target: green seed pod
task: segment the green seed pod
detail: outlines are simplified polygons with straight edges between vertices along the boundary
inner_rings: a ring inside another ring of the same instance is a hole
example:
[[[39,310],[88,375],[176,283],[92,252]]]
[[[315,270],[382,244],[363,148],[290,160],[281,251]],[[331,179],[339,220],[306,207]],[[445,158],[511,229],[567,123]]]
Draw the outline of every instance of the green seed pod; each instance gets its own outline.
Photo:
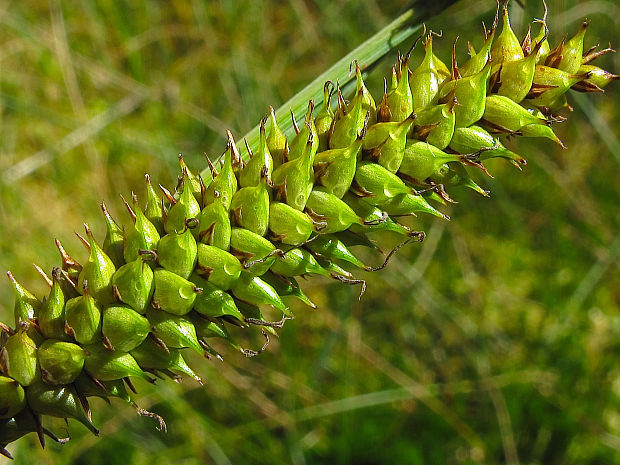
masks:
[[[150,180],[150,176],[146,173],[145,177],[146,185],[146,205],[144,211],[144,215],[155,228],[160,236],[161,235],[165,234],[164,225],[164,216],[163,199],[160,198],[156,192]]]
[[[11,378],[3,376],[0,376],[0,418],[11,418],[21,411],[26,405],[24,388],[17,381]]]
[[[413,112],[413,97],[411,91],[409,80],[409,76],[410,72],[409,67],[409,55],[400,59],[399,60],[398,67],[399,75],[397,87],[387,95],[387,104],[391,113],[391,121],[400,122],[410,117]]]
[[[240,228],[232,228],[231,243],[230,253],[237,257],[247,270],[254,275],[259,276],[266,272],[271,266],[275,260],[275,256],[266,257],[274,253],[276,247],[268,240],[246,229]]]
[[[239,312],[231,295],[227,292],[221,289],[194,273],[189,279],[197,286],[204,290],[198,294],[194,303],[194,310],[204,316],[214,318],[225,316],[230,316],[242,321],[244,316]]]
[[[362,106],[357,125],[361,129],[368,114],[368,123],[373,125],[376,121],[376,105],[373,97],[366,87],[363,80],[361,70],[357,61],[355,61],[356,73],[356,95],[360,95]],[[351,109],[356,103],[352,101],[349,106]]]
[[[466,77],[474,75],[480,72],[488,62],[491,48],[495,35],[496,29],[494,26],[491,31],[487,34],[483,45],[477,53],[472,54],[471,58],[461,66],[459,67],[459,71],[462,77]]]
[[[193,283],[174,273],[164,269],[157,269],[154,273],[154,278],[155,288],[152,303],[154,307],[162,309],[169,313],[177,315],[184,315],[191,311],[193,305],[197,294],[201,292],[201,289],[196,287]]]
[[[329,139],[330,133],[334,119],[334,113],[331,107],[330,102],[334,87],[333,82],[329,81],[324,84],[324,93],[323,104],[320,111],[317,115],[314,122],[316,127],[319,144],[317,152],[319,153],[325,151],[329,148]]]
[[[521,102],[529,93],[533,81],[538,53],[543,42],[539,42],[535,47],[531,54],[519,60],[501,63],[499,73],[499,85],[497,93],[510,99],[517,103]]]
[[[273,158],[274,168],[276,168],[285,162],[287,159],[288,148],[286,138],[280,129],[277,123],[274,109],[270,105],[269,109],[270,115],[271,129],[267,138],[267,147]]]
[[[435,208],[422,196],[409,193],[407,194],[400,194],[382,204],[381,208],[390,215],[398,216],[415,214],[420,213],[426,213],[444,219],[449,220],[449,217],[439,211]],[[410,230],[402,231],[402,225],[396,224],[397,233],[410,233]]]
[[[437,172],[443,164],[450,162],[460,162],[463,158],[461,155],[449,154],[425,142],[412,142],[407,145],[403,162],[400,169],[399,174],[407,180],[415,184],[422,185],[426,179]]]
[[[46,300],[42,304],[38,313],[38,322],[41,332],[46,338],[65,339],[67,335],[64,333],[65,315],[64,309],[65,303],[65,298],[60,281],[61,277],[61,270],[55,266],[52,271],[52,286],[49,294]]]
[[[459,104],[454,108],[456,127],[466,127],[478,121],[483,115],[485,108],[485,100],[487,92],[487,85],[491,70],[491,62],[488,62],[485,66],[479,73],[466,77],[449,81],[442,86],[439,96],[443,98],[450,99],[455,97]],[[449,97],[453,91],[454,93],[453,97]]]
[[[146,264],[142,258],[138,258],[120,267],[113,276],[112,283],[115,294],[120,301],[130,306],[139,313],[144,314],[153,294],[154,288],[152,268]]]
[[[150,325],[148,320],[136,312],[132,308],[121,306],[114,306],[104,309],[103,316],[102,333],[107,340],[106,344],[111,346],[115,350],[122,352],[129,352],[142,343],[150,331]]]
[[[226,340],[234,349],[242,352],[243,354],[244,351],[231,337],[224,323],[218,319],[213,321],[195,313],[190,315],[190,318],[195,327],[198,338],[204,341],[211,338],[220,338]]]
[[[164,228],[167,233],[177,233],[185,230],[187,221],[192,218],[196,218],[200,212],[200,207],[192,191],[191,186],[187,172],[184,170],[182,181],[182,191],[179,196],[177,201],[171,207],[167,213],[164,224]]]
[[[297,130],[297,126],[292,113],[293,126],[296,130],[297,134],[291,142],[288,154],[288,159],[289,161],[308,156],[313,160],[318,148],[319,143],[318,134],[314,122],[312,114],[314,109],[314,103],[311,99],[308,104],[308,108],[305,117],[305,123],[301,130]],[[312,141],[309,155],[307,153],[307,145],[310,140]]]
[[[56,385],[72,383],[80,374],[84,365],[86,354],[83,348],[76,344],[53,339],[48,339],[38,348],[38,356],[43,380],[48,383]]]
[[[226,209],[229,209],[232,198],[237,189],[237,180],[233,166],[233,158],[236,160],[240,159],[239,153],[231,134],[228,132],[228,141],[226,151],[224,155],[224,162],[222,167],[213,180],[206,191],[204,198],[204,206],[208,205],[219,198]]]
[[[411,230],[388,217],[386,212],[380,208],[374,205],[373,198],[361,198],[349,193],[342,199],[364,220],[365,226],[352,225],[350,231],[360,235],[361,239],[359,245],[372,245],[363,240],[365,231],[391,231],[401,235],[408,236],[411,234]],[[404,194],[396,194],[395,196],[383,201],[383,204],[390,204],[405,195],[409,195],[410,191]],[[406,214],[412,214],[408,210]],[[370,200],[373,204],[369,203]]]
[[[199,177],[193,174],[185,162],[181,153],[178,157],[181,170],[186,176],[185,182],[189,182],[189,187],[192,193],[197,200],[201,200],[202,192],[201,182]]]
[[[560,59],[558,63],[552,52],[548,58],[546,64],[555,68],[565,71],[570,74],[574,74],[577,73],[582,64],[583,48],[584,37],[589,23],[586,19],[580,27],[576,34],[572,38],[565,42],[561,48]],[[552,63],[548,63],[551,59]]]
[[[116,267],[120,266],[125,262],[123,254],[124,246],[124,233],[120,226],[114,220],[107,209],[105,203],[101,203],[101,208],[105,218],[107,231],[102,248],[104,252],[112,261]]]
[[[269,206],[270,200],[267,185],[267,176],[266,169],[263,170],[264,175],[261,182],[256,186],[245,187],[236,192],[232,199],[231,210],[232,215],[237,225],[249,230],[261,236],[265,235],[268,229],[269,221]]]
[[[322,185],[326,191],[340,198],[349,190],[355,174],[357,163],[357,159],[360,153],[362,145],[362,138],[358,138],[349,147],[327,150],[316,154],[314,162],[314,171],[317,184]]]
[[[186,228],[184,232],[178,233],[171,233],[161,238],[157,247],[157,261],[163,268],[184,278],[188,278],[191,274],[195,266],[197,258],[197,245],[190,229]]]
[[[226,290],[230,289],[239,276],[243,268],[238,259],[233,255],[216,247],[203,244],[198,244],[198,274],[213,284],[221,289]]]
[[[526,159],[504,147],[499,141],[486,131],[478,126],[471,126],[467,128],[457,128],[449,147],[456,152],[464,154],[476,152],[483,148],[487,149],[480,153],[479,159],[482,161],[492,158],[504,158],[510,161],[517,166],[526,164]]]
[[[519,130],[519,134],[524,137],[536,137],[547,138],[553,141],[561,147],[566,148],[562,141],[558,138],[550,126],[538,124],[531,124],[524,126]]]
[[[395,173],[400,166],[404,153],[407,135],[414,122],[417,114],[411,113],[407,118],[400,122],[392,122],[378,123],[370,127],[363,141],[363,150],[375,149],[372,157],[377,159],[377,163],[384,167],[390,172]]]
[[[501,63],[505,63],[522,59],[524,56],[521,44],[511,28],[509,18],[507,7],[504,4],[502,12],[503,27],[501,32],[493,42],[490,53],[492,62],[497,64]]]
[[[289,206],[289,205],[279,202],[270,202],[270,217],[269,228],[275,240],[291,245],[299,245],[306,241],[315,230],[313,222],[308,215]]]
[[[155,250],[157,246],[160,236],[158,231],[154,225],[145,215],[139,207],[137,197],[132,194],[135,213],[124,199],[123,200],[133,220],[133,226],[127,231],[126,236],[124,250],[124,257],[126,262],[131,262],[139,258],[141,250]]]
[[[166,351],[149,338],[145,340],[142,344],[131,351],[131,354],[142,369],[147,370],[169,370],[187,375],[202,384],[202,380],[193,372],[184,359],[179,349],[170,348]]]
[[[195,329],[190,320],[182,316],[173,315],[157,309],[149,308],[146,315],[150,323],[153,334],[165,344],[168,348],[190,348],[200,353],[204,353],[198,341]]]
[[[50,385],[42,381],[40,381],[30,386],[27,390],[27,398],[28,404],[33,411],[38,414],[61,418],[71,418],[77,420],[89,429],[94,434],[98,436],[99,432],[94,426],[82,406],[78,395],[75,388],[71,385],[57,386]]]
[[[317,308],[315,304],[309,299],[300,287],[297,282],[293,277],[287,277],[278,276],[271,272],[269,272],[262,276],[262,277],[267,283],[271,285],[280,296],[294,296],[312,308]]]
[[[363,224],[363,220],[355,214],[355,212],[344,202],[335,195],[317,190],[313,190],[306,205],[306,213],[318,223],[324,224],[319,231],[326,234],[342,231],[347,229],[353,224]]]
[[[362,162],[358,166],[352,191],[360,196],[366,197],[366,201],[374,205],[378,205],[399,194],[413,192],[410,188],[406,186],[400,178],[382,166],[374,163]],[[347,201],[346,203],[351,204]]]
[[[434,185],[443,185],[444,187],[461,186],[467,187],[485,196],[489,196],[489,192],[480,187],[469,175],[464,166],[460,163],[450,163],[445,165],[433,175],[429,177]],[[385,204],[384,207],[388,213],[393,214]],[[547,126],[535,125],[537,127],[542,127],[547,128]]]
[[[203,243],[217,247],[223,250],[228,250],[230,243],[231,226],[229,212],[221,198],[218,197],[211,203],[204,208],[198,216],[199,226],[193,231],[198,231],[197,239]]]
[[[86,232],[90,248],[90,256],[83,268],[78,279],[78,288],[82,288],[86,285],[90,294],[97,300],[102,303],[111,303],[114,299],[111,282],[113,274],[116,270],[114,264],[97,243],[89,227],[85,225]]]
[[[105,381],[97,380],[97,384],[87,373],[83,371],[77,378],[74,383],[76,389],[83,397],[99,397],[108,402],[110,397],[122,399],[123,400],[131,405],[136,406],[126,389],[123,379]]]
[[[612,81],[620,79],[620,75],[615,75],[599,67],[592,65],[582,65],[576,74],[583,75],[588,75],[587,79],[572,86],[573,90],[583,91],[588,92],[593,87],[585,85],[588,84],[594,85],[597,89],[602,89],[608,85]]]
[[[432,30],[427,37],[425,43],[425,55],[423,60],[417,68],[413,72],[409,79],[413,97],[414,109],[416,113],[421,111],[431,104],[435,102],[440,87],[450,76],[450,72],[444,63],[433,54],[432,41],[433,34]]]
[[[496,129],[507,132],[514,132],[519,131],[522,127],[532,124],[547,124],[547,120],[543,118],[539,118],[517,103],[509,98],[502,95],[489,95],[486,99],[486,105],[483,117],[484,121],[490,123],[494,129]]]
[[[299,248],[293,248],[277,258],[273,266],[271,267],[271,271],[276,274],[287,277],[293,277],[308,274],[317,274],[327,277],[331,277],[330,273],[319,265],[314,256],[307,251]]]
[[[65,332],[74,338],[79,344],[91,344],[100,340],[101,312],[95,300],[88,291],[82,296],[70,299],[66,302],[65,309],[65,317],[66,319]]]
[[[108,381],[117,380],[131,376],[141,377],[145,379],[149,379],[139,366],[134,358],[128,353],[117,351],[112,351],[99,344],[93,345],[89,345],[84,348],[87,354],[84,364],[84,370],[95,379],[102,381]]]
[[[303,211],[305,204],[313,186],[314,180],[313,164],[314,160],[313,137],[308,137],[306,145],[304,155],[283,164],[274,170],[272,177],[276,199],[283,202],[300,211]]]
[[[431,106],[420,112],[414,122],[413,136],[417,139],[423,140],[442,150],[447,147],[453,135],[455,126],[456,118],[454,109],[457,104],[457,100],[455,96],[448,98],[448,102],[444,104]]]
[[[339,260],[347,262],[363,270],[368,270],[369,268],[350,251],[343,242],[333,235],[329,234],[322,234],[306,244],[306,247],[315,254],[317,254],[328,260]]]
[[[11,282],[14,290],[15,299],[14,312],[15,326],[19,327],[21,322],[25,322],[30,319],[35,317],[41,304],[39,300],[19,283],[15,279],[12,273],[8,270],[7,275]]]
[[[34,341],[27,334],[23,325],[16,333],[9,337],[0,352],[0,367],[2,372],[14,379],[22,386],[28,386],[41,376],[37,356],[37,347]]]
[[[247,187],[256,186],[260,184],[261,180],[265,177],[270,178],[273,170],[273,159],[269,151],[265,133],[265,118],[260,123],[260,139],[258,151],[251,158],[241,172],[239,178],[239,184],[242,188]]]
[[[238,299],[254,305],[272,305],[272,306],[290,316],[288,309],[275,290],[266,282],[257,276],[255,276],[248,272],[244,271],[231,289],[232,294]]]
[[[364,92],[363,88],[358,88],[355,95],[352,100],[350,105],[346,109],[344,115],[337,118],[333,126],[333,130],[329,140],[329,149],[345,148],[349,146],[357,139],[359,134],[363,130],[365,118],[367,113],[364,109]],[[342,98],[340,92],[338,97]]]
[[[589,78],[588,73],[584,74],[571,74],[559,69],[553,68],[546,66],[537,65],[535,69],[532,91],[528,95],[527,103],[538,107],[551,106],[556,100],[562,96],[575,84]],[[538,88],[541,92],[533,92]]]

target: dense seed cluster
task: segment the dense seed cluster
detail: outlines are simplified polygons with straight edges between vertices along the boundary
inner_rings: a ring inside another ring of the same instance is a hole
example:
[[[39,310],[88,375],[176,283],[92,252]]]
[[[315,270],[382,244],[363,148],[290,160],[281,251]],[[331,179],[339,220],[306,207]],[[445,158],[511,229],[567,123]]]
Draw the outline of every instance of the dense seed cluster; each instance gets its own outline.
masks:
[[[141,414],[162,419],[138,407],[130,396],[132,376],[154,381],[153,376],[179,379],[182,374],[201,381],[183,359],[183,349],[219,357],[208,341],[219,337],[247,356],[258,353],[239,346],[228,333],[232,327],[259,327],[267,338],[292,315],[282,297],[294,296],[313,307],[295,278],[313,274],[351,284],[362,284],[348,269],[373,271],[350,250],[354,245],[376,249],[371,235],[377,231],[391,231],[402,236],[404,242],[423,239],[424,235],[396,221],[399,216],[424,213],[447,218],[428,201],[450,202],[446,188],[462,185],[487,195],[469,176],[467,168],[487,171],[483,163],[490,158],[503,157],[518,166],[526,161],[502,145],[498,135],[548,138],[562,145],[550,126],[565,119],[560,113],[569,108],[565,95],[569,89],[596,93],[617,77],[589,63],[609,50],[583,49],[586,21],[575,36],[550,49],[546,21],[537,20],[538,33],[519,41],[511,30],[505,7],[501,30],[485,31],[484,43],[478,52],[469,44],[470,59],[459,68],[453,55],[450,69],[433,52],[433,33],[424,36],[425,58],[411,71],[409,54],[400,57],[392,70],[392,80],[378,106],[364,85],[360,70],[356,66],[357,88],[349,103],[332,83],[325,84],[325,105],[315,117],[311,101],[303,124],[289,141],[279,129],[273,113],[261,123],[260,145],[245,164],[231,134],[221,163],[210,164],[210,176],[196,176],[180,157],[181,175],[173,193],[162,187],[162,198],[146,176],[146,201],[144,209],[135,195],[125,204],[131,218],[131,226],[123,230],[102,205],[108,229],[100,245],[88,227],[82,240],[90,255],[82,265],[68,255],[57,241],[63,263],[48,275],[40,269],[51,290],[41,301],[9,275],[15,290],[14,329],[2,324],[0,363],[0,452],[10,458],[6,445],[28,433],[36,431],[43,445],[45,435],[64,442],[43,426],[44,416],[76,419],[97,435],[87,400],[90,396],[123,398]],[[283,313],[280,321],[266,321],[261,312],[268,306]]]

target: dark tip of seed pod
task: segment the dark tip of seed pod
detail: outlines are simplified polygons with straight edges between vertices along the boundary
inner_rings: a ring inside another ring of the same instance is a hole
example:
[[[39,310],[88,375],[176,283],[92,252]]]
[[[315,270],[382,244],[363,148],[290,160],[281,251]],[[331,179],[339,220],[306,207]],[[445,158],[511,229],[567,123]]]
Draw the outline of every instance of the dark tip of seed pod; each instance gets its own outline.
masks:
[[[136,215],[133,210],[129,204],[123,196],[124,195],[120,195],[121,198],[124,204],[127,209],[129,214],[133,221],[134,223],[136,220]]]
[[[292,122],[293,128],[296,134],[299,134],[300,131],[297,124],[294,113],[292,109],[290,109],[290,113]]]
[[[254,155],[250,146],[246,138],[244,138],[244,143],[250,159],[252,159]]]
[[[89,252],[90,250],[90,245],[89,241],[80,234],[81,233],[75,232],[76,235],[87,249]]]
[[[167,200],[173,205],[175,205],[177,202],[173,195],[163,186],[160,184],[159,183],[159,187],[162,191]]]
[[[50,287],[54,284],[53,283],[52,281],[45,272],[44,270],[37,265],[35,264],[33,264],[34,267],[36,271],[37,271]]]

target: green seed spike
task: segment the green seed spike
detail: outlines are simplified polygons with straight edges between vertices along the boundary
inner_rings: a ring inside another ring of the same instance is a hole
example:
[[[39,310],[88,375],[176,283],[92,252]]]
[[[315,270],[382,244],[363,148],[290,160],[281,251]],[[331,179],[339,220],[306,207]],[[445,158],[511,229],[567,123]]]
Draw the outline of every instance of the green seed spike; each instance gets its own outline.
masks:
[[[146,315],[150,323],[153,334],[169,348],[190,348],[201,354],[204,352],[197,338],[195,328],[189,319],[182,316],[172,315],[161,310],[149,308]]]
[[[398,66],[398,70],[399,74],[397,87],[387,95],[387,104],[391,113],[391,121],[400,122],[408,118],[413,112],[413,97],[410,86],[409,79],[410,72],[409,67],[409,62],[410,54],[419,39],[418,38],[407,55],[399,59]]]
[[[291,161],[296,159],[310,156],[312,160],[318,149],[319,141],[317,130],[313,118],[314,103],[311,99],[308,104],[308,108],[305,117],[305,123],[301,130],[296,130],[297,134],[291,142],[288,154],[288,160]],[[306,154],[307,148],[307,144],[310,139],[312,140],[310,154]],[[297,127],[293,113],[291,111],[291,117],[293,121],[293,127],[297,129]]]
[[[413,142],[408,144],[405,152],[405,156],[399,172],[399,175],[408,181],[417,185],[421,185],[425,184],[426,179],[437,173],[445,163],[454,162],[466,162],[464,156],[456,154],[449,154],[425,142]]]
[[[548,106],[552,106],[556,100],[565,94],[573,85],[590,77],[589,73],[581,74],[570,74],[565,71],[546,66],[537,65],[535,70],[532,89],[528,95],[527,103],[539,107]]]
[[[319,153],[315,156],[314,164],[314,168],[316,183],[322,185],[326,191],[340,198],[349,190],[355,174],[358,157],[361,151],[363,136],[359,136],[350,146],[344,148],[327,150]]]
[[[446,66],[433,52],[432,41],[434,33],[431,31],[428,35],[425,41],[425,55],[423,60],[417,68],[413,72],[409,79],[412,93],[415,113],[419,112],[431,104],[435,102],[440,87],[450,76],[450,72]]]
[[[263,237],[244,228],[232,228],[231,243],[230,253],[237,257],[244,267],[254,275],[259,276],[267,272],[275,260],[274,253],[276,249],[272,242]]]
[[[228,138],[226,150],[224,154],[224,161],[221,169],[207,189],[204,196],[204,206],[208,205],[213,202],[216,198],[220,199],[226,209],[229,209],[232,198],[237,189],[237,178],[235,175],[233,163],[238,165],[239,153],[231,133],[227,131]]]
[[[444,219],[449,220],[450,218],[433,207],[422,195],[408,194],[400,194],[382,204],[381,208],[390,215],[397,216],[403,216],[421,213],[426,213]],[[386,225],[381,224],[373,227],[378,228],[390,226],[390,228],[396,228],[399,233],[407,235],[412,231],[407,230],[403,230],[403,226],[393,222],[392,220],[388,220]]]
[[[328,260],[339,260],[347,262],[363,270],[368,270],[369,268],[350,251],[341,240],[339,240],[336,236],[328,234],[322,234],[306,244],[306,247],[315,254],[317,254]]]
[[[592,65],[582,65],[577,72],[581,75],[586,74],[590,76],[584,81],[581,81],[571,87],[574,90],[586,92],[596,91],[601,92],[603,88],[613,81],[620,79],[620,75],[613,74],[599,67]]]
[[[268,229],[269,221],[269,205],[270,201],[268,185],[267,187],[268,177],[267,168],[264,167],[262,173],[262,181],[256,186],[251,186],[245,187],[236,192],[232,200],[231,207],[231,212],[236,224],[261,236],[265,235]]]
[[[484,161],[491,158],[504,158],[512,162],[515,166],[519,167],[527,163],[525,159],[519,155],[509,150],[490,134],[479,126],[471,126],[467,128],[457,128],[449,147],[457,153],[465,154],[477,152],[484,148],[479,157],[480,161]]]
[[[86,289],[83,296],[70,299],[66,302],[65,309],[65,319],[66,317],[65,331],[68,335],[74,338],[79,344],[91,344],[100,340],[101,335],[100,332],[101,312],[95,300]]]
[[[112,283],[114,292],[118,300],[130,306],[138,313],[144,314],[153,294],[154,288],[152,268],[144,262],[143,258],[140,257],[120,267],[113,276]]]
[[[221,289],[226,290],[230,289],[239,277],[243,267],[237,258],[233,255],[216,247],[204,244],[198,244],[198,274],[202,277]]]
[[[363,162],[359,164],[352,187],[352,191],[357,195],[366,198],[367,202],[373,205],[378,205],[399,194],[413,192],[410,188],[406,186],[400,178],[382,166],[374,163],[367,162]],[[351,204],[347,201],[350,206]]]
[[[116,270],[115,266],[113,262],[97,243],[89,227],[85,224],[85,228],[88,240],[90,251],[89,259],[82,269],[78,279],[78,288],[83,288],[87,282],[88,289],[93,298],[102,304],[111,303],[114,299],[111,282],[113,274]]]
[[[239,300],[255,305],[271,305],[275,308],[281,311],[286,315],[290,316],[290,312],[273,287],[259,277],[255,276],[245,270],[230,291]]]
[[[164,228],[167,233],[177,233],[185,230],[187,220],[198,217],[200,211],[200,207],[191,189],[191,183],[187,171],[183,171],[182,183],[180,187],[182,190],[176,202],[168,210],[164,224]]]
[[[16,333],[9,337],[0,352],[0,367],[3,373],[16,380],[21,385],[25,387],[30,385],[41,376],[37,356],[37,348],[35,342],[25,333],[26,326],[23,322],[22,325]]]
[[[271,129],[267,138],[267,147],[273,158],[274,168],[276,168],[288,160],[288,147],[286,138],[280,129],[277,123],[274,110],[271,105],[269,108],[269,117],[271,125]]]
[[[505,4],[502,9],[502,15],[503,27],[501,32],[493,42],[490,52],[492,62],[496,64],[505,63],[522,59],[524,58],[524,54],[520,42],[512,30],[510,24],[507,6]]]
[[[449,163],[440,168],[434,175],[430,176],[430,180],[433,185],[441,185],[445,187],[460,186],[465,186],[487,197],[489,196],[489,192],[480,187],[469,175],[465,167],[460,163]],[[548,128],[548,126],[534,125],[537,127]],[[387,211],[391,213],[385,205],[384,207]]]
[[[349,106],[343,110],[345,114],[337,118],[333,126],[333,130],[329,140],[329,146],[331,149],[344,148],[350,146],[357,138],[364,125],[364,121],[367,113],[364,109],[364,88],[358,88]],[[343,100],[339,88],[338,90],[339,101]],[[341,102],[340,107],[344,106]]]
[[[543,125],[547,124],[547,120],[543,118],[539,118],[517,103],[509,98],[502,95],[489,95],[486,99],[486,104],[483,118],[484,124],[489,123],[490,127],[501,132],[505,132],[509,133],[518,131],[526,125],[535,124]]]
[[[457,127],[467,127],[479,120],[483,115],[485,107],[485,100],[487,93],[487,85],[491,70],[491,63],[490,60],[479,73],[466,77],[446,82],[442,87],[440,92],[440,96],[447,101],[455,97],[458,103],[454,110],[456,117],[455,123]],[[454,90],[454,96],[450,96]]]
[[[239,312],[231,295],[227,292],[221,289],[197,275],[193,274],[190,279],[196,286],[203,289],[201,293],[197,295],[193,307],[195,311],[206,317],[215,318],[225,316],[230,316],[242,321],[244,316]]]
[[[192,173],[185,162],[182,154],[178,154],[179,163],[182,173],[185,173],[187,176],[185,182],[188,182],[189,187],[191,191],[194,195],[197,200],[201,199],[201,194],[202,190],[201,187],[201,183],[199,177]]]
[[[145,215],[139,207],[137,198],[132,192],[132,196],[135,212],[132,209],[122,196],[121,197],[129,213],[133,220],[133,227],[130,227],[126,234],[124,250],[124,257],[126,262],[130,262],[139,258],[141,250],[152,250],[156,249],[160,236],[158,231],[154,225]]]
[[[47,383],[56,385],[63,384],[69,384],[76,380],[82,371],[84,364],[86,353],[83,348],[76,344],[53,339],[47,339],[38,349],[38,357],[41,369],[42,379]]]
[[[285,163],[274,170],[272,177],[274,186],[276,199],[283,202],[300,211],[303,211],[308,197],[312,189],[314,181],[313,163],[315,154],[314,143],[314,139],[311,134],[307,140],[305,147],[304,154],[297,158]]]
[[[291,245],[299,245],[306,241],[315,230],[314,224],[311,218],[304,213],[293,208],[286,204],[279,202],[270,202],[270,216],[269,229],[273,238],[277,241]]]
[[[19,327],[21,322],[25,322],[32,318],[34,318],[38,311],[41,304],[39,300],[31,293],[19,283],[17,282],[12,273],[8,270],[7,275],[13,286],[15,298],[14,313],[15,327]]]
[[[115,350],[123,352],[129,352],[142,343],[150,331],[150,325],[147,319],[139,314],[131,308],[123,306],[111,306],[103,310],[103,318],[102,331],[106,344]]]
[[[39,381],[28,388],[27,393],[27,400],[30,407],[35,414],[47,415],[60,418],[71,418],[77,420],[89,429],[93,434],[98,435],[99,431],[94,426],[83,408],[76,390],[72,385],[62,385],[56,386],[50,385],[42,381]]]
[[[318,308],[306,295],[292,276],[287,278],[280,276],[278,276],[271,272],[263,274],[262,278],[273,287],[280,296],[294,296],[312,308]]]
[[[346,230],[353,224],[363,224],[363,220],[343,201],[336,196],[332,194],[318,190],[313,190],[306,205],[306,213],[317,222],[326,224],[320,230],[321,233],[328,234]]]
[[[11,378],[3,376],[0,376],[0,418],[11,418],[20,412],[26,405],[24,388],[17,381]]]
[[[363,150],[375,149],[372,156],[377,158],[377,162],[391,172],[394,173],[398,170],[403,159],[407,135],[416,118],[416,113],[411,113],[407,118],[400,122],[393,122],[377,123],[369,128],[363,140]]]
[[[124,242],[125,239],[123,230],[121,228],[112,217],[107,209],[105,203],[101,203],[101,208],[105,218],[107,231],[102,247],[104,251],[112,261],[116,267],[121,266],[125,261],[123,256]]]
[[[494,25],[490,32],[487,34],[485,28],[485,40],[483,45],[477,53],[472,54],[471,58],[462,65],[460,66],[459,71],[462,77],[472,76],[480,72],[488,62],[490,54],[491,46],[492,46],[496,30]]]
[[[144,370],[158,370],[165,371],[169,370],[190,376],[202,385],[202,379],[196,375],[187,364],[183,358],[180,350],[171,348],[167,350],[158,345],[149,337],[139,346],[131,351],[131,354],[138,364]]]
[[[93,378],[100,381],[109,381],[118,380],[130,376],[141,377],[148,380],[151,380],[141,369],[134,358],[129,353],[118,351],[112,351],[99,344],[89,345],[84,347],[87,355],[84,364],[84,370]]]
[[[184,232],[178,233],[170,233],[160,239],[157,249],[157,262],[165,269],[176,274],[185,279],[189,277],[194,269],[197,258],[197,244],[190,229],[186,228]]]
[[[229,212],[218,193],[217,197],[208,205],[204,208],[198,216],[199,226],[193,231],[198,231],[197,238],[200,242],[218,247],[223,250],[228,250],[230,243],[231,225]]]
[[[153,296],[152,305],[165,311],[172,314],[181,316],[187,314],[191,310],[197,295],[203,290],[197,287],[191,282],[172,272],[164,269],[157,269],[154,273],[154,282],[155,288]]]
[[[517,103],[521,102],[529,92],[533,81],[536,64],[536,58],[543,42],[538,42],[531,54],[520,60],[502,63],[498,72],[500,73],[500,83],[497,93],[510,99]]]
[[[564,43],[561,49],[561,58],[555,67],[564,71],[570,74],[574,74],[577,73],[582,63],[584,37],[589,24],[589,23],[586,19],[580,27],[576,34],[570,39]]]
[[[560,139],[559,139],[550,126],[538,124],[530,124],[523,127],[519,130],[519,134],[524,137],[536,137],[547,138],[553,141],[561,147],[565,149],[566,147]]]
[[[243,169],[239,177],[239,184],[242,188],[260,185],[261,180],[265,177],[262,173],[265,172],[267,178],[270,178],[273,170],[273,159],[269,151],[265,133],[265,128],[266,118],[260,121],[260,138],[259,147],[256,153],[252,155],[250,160]]]
[[[292,277],[310,274],[316,274],[327,277],[331,277],[330,273],[319,265],[319,264],[311,253],[303,249],[297,248],[293,248],[277,258],[275,263],[271,268],[272,272],[278,275],[286,277]]]
[[[314,122],[316,129],[319,143],[317,152],[319,153],[329,149],[329,141],[330,133],[334,120],[334,113],[331,107],[330,101],[334,90],[334,85],[332,81],[327,81],[324,86],[324,91],[323,104],[320,111],[317,115]]]
[[[456,117],[454,109],[458,103],[456,98],[453,94],[452,98],[448,97],[447,102],[443,104],[431,106],[420,112],[414,122],[413,134],[416,139],[423,140],[433,145],[442,150],[447,147],[453,135],[455,126]]]
[[[164,222],[164,215],[163,202],[156,192],[150,180],[150,176],[146,173],[145,177],[146,187],[146,203],[144,213],[147,219],[151,222],[161,236],[165,233],[163,224]]]

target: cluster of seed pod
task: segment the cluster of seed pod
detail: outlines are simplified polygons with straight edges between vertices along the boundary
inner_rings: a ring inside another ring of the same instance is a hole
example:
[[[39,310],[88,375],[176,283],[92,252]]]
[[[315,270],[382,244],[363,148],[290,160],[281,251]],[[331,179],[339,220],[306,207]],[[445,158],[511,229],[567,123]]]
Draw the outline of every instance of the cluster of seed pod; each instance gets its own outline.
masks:
[[[597,92],[617,77],[589,63],[611,49],[585,51],[583,45],[587,21],[572,38],[550,49],[546,21],[537,20],[540,31],[519,41],[511,29],[505,6],[501,31],[497,30],[498,17],[478,52],[469,44],[470,59],[459,68],[453,55],[450,69],[433,53],[433,32],[424,37],[425,54],[421,63],[411,71],[409,54],[400,57],[392,70],[392,80],[378,106],[363,82],[360,69],[356,67],[357,88],[349,103],[330,82],[325,85],[325,104],[315,118],[311,101],[303,125],[289,141],[279,129],[273,112],[261,122],[260,143],[245,164],[230,132],[224,157],[217,167],[209,162],[208,176],[193,175],[180,156],[182,174],[173,193],[162,187],[163,197],[159,197],[148,176],[144,209],[134,194],[131,203],[125,202],[132,224],[123,230],[102,205],[108,231],[100,246],[88,227],[82,240],[90,255],[83,265],[72,258],[57,241],[63,262],[48,275],[40,269],[51,290],[41,301],[9,275],[15,289],[14,328],[3,324],[0,358],[0,452],[10,457],[5,445],[32,431],[37,433],[43,445],[45,436],[63,442],[41,423],[45,416],[77,419],[95,434],[87,398],[122,398],[144,415],[160,418],[138,407],[131,397],[131,376],[151,380],[166,375],[178,380],[182,374],[201,381],[183,359],[183,349],[219,357],[208,340],[219,337],[249,357],[257,352],[241,348],[229,334],[232,327],[258,326],[267,338],[292,315],[282,297],[293,296],[313,307],[295,279],[300,276],[318,275],[350,284],[365,284],[345,268],[374,271],[349,249],[354,246],[376,248],[371,235],[377,231],[393,231],[407,241],[424,239],[424,235],[396,221],[399,216],[424,213],[447,218],[430,203],[451,201],[445,188],[462,185],[487,195],[471,178],[466,167],[487,171],[483,163],[490,158],[504,158],[518,166],[526,161],[500,143],[499,135],[548,138],[561,145],[550,124],[563,121],[567,90]],[[281,321],[266,321],[261,312],[267,305],[283,313]],[[333,110],[329,102],[334,95],[338,101]]]

